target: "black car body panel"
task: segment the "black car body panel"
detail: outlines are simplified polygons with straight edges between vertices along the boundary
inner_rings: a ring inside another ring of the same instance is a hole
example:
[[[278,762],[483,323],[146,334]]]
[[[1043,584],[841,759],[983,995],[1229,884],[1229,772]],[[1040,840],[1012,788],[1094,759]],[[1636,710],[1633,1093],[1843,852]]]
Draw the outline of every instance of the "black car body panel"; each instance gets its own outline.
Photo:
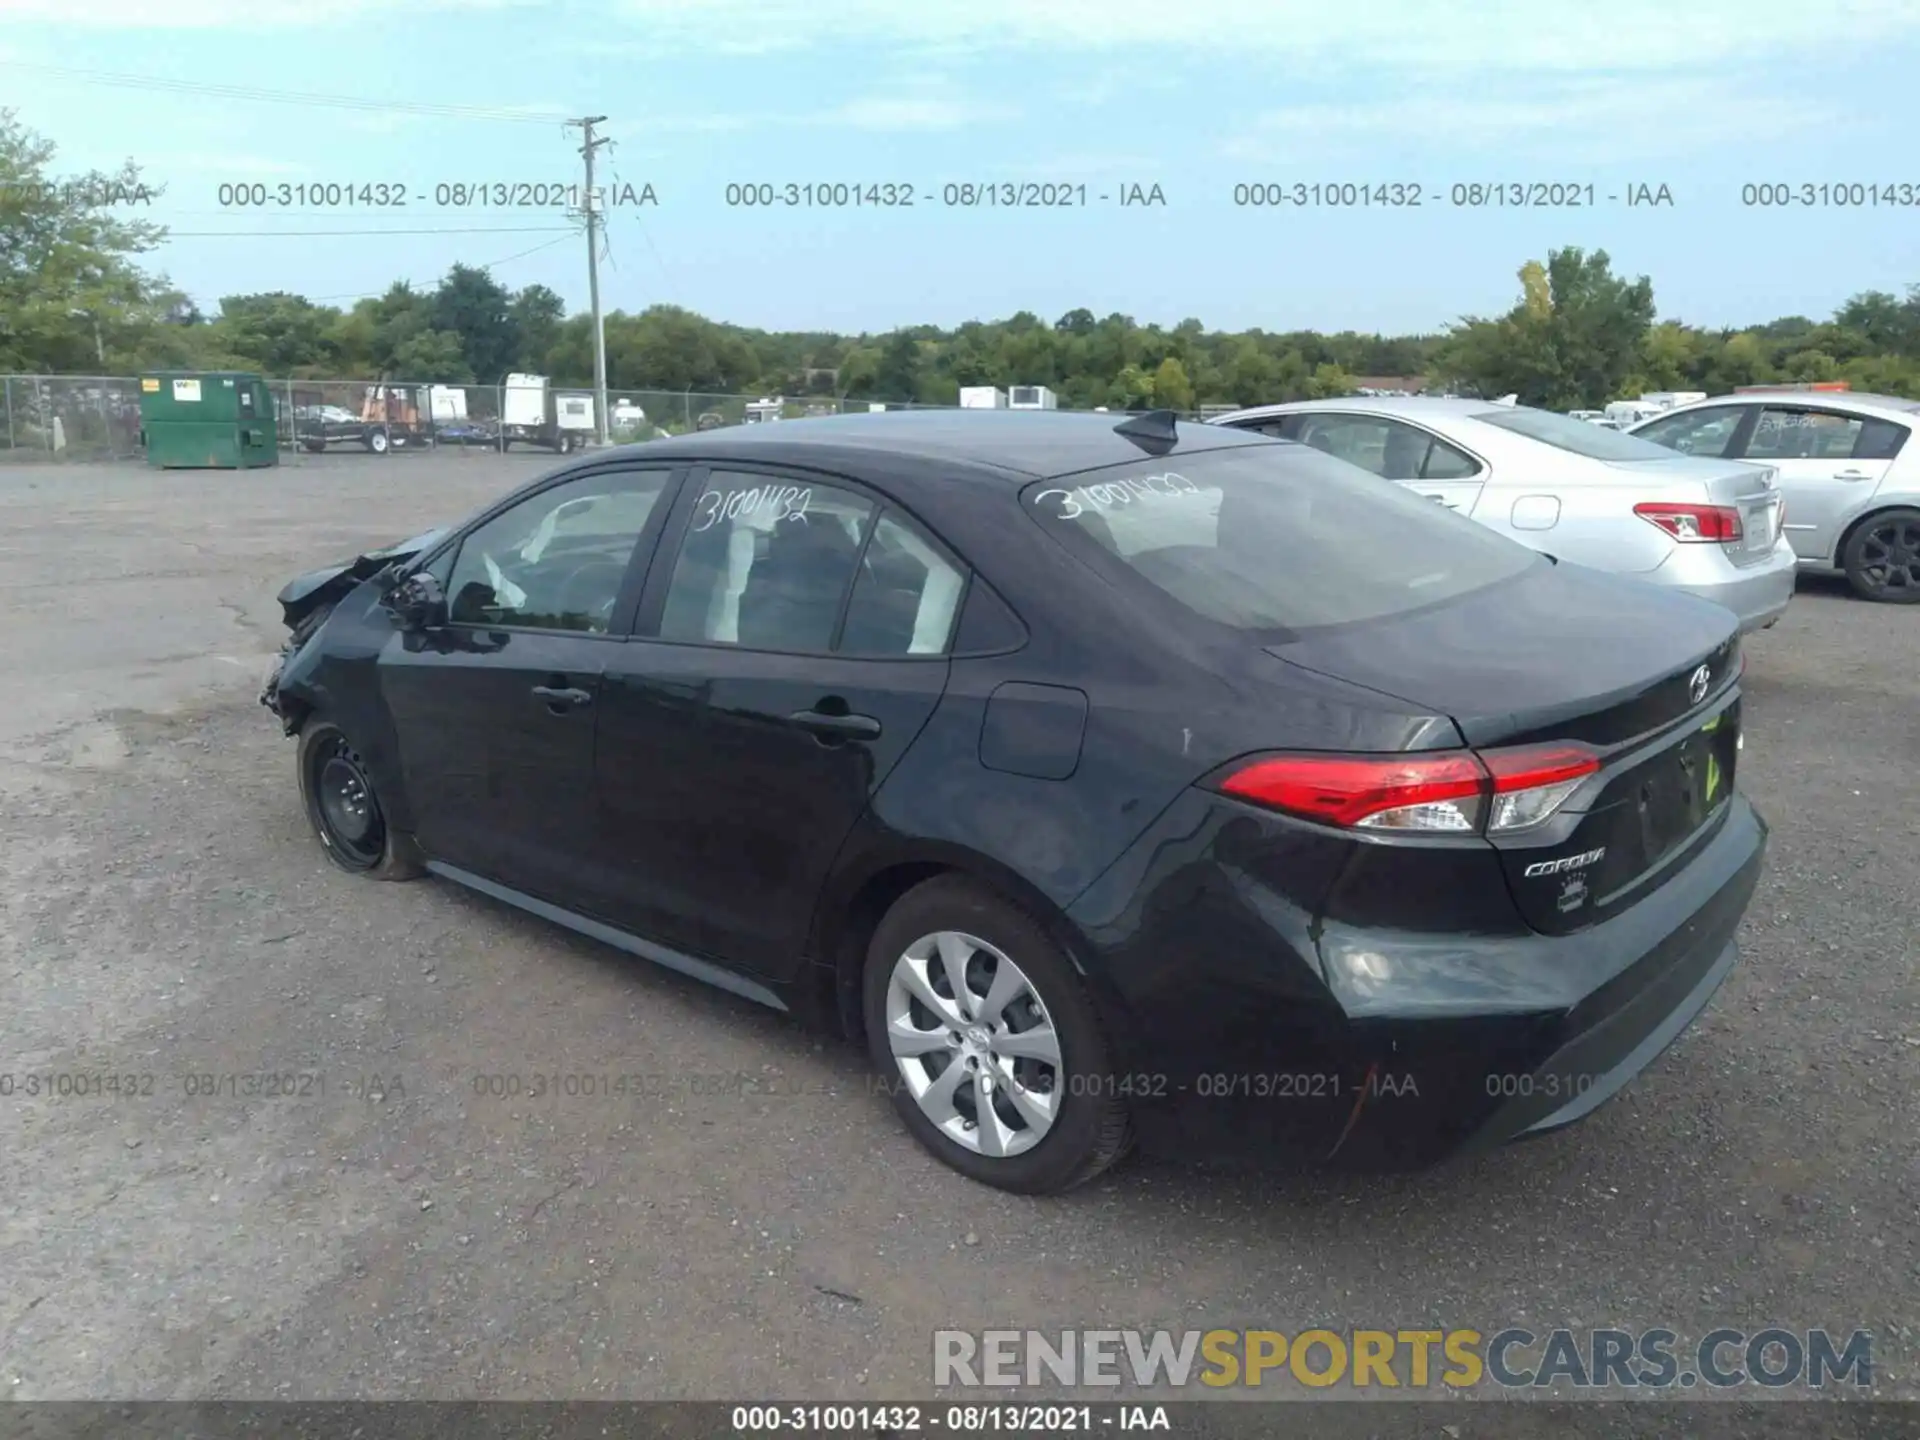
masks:
[[[1021,497],[1039,480],[1103,486],[1144,455],[1104,417],[951,412],[802,421],[657,440],[564,465],[467,522],[293,581],[280,595],[290,628],[331,603],[325,625],[293,646],[266,698],[290,728],[319,711],[352,735],[391,819],[439,872],[816,1022],[853,1030],[866,940],[884,907],[918,880],[949,871],[971,875],[1031,915],[1065,952],[1096,999],[1146,1146],[1176,1150],[1281,1147],[1289,1156],[1411,1165],[1566,1123],[1618,1089],[1685,1025],[1726,975],[1765,848],[1765,826],[1734,786],[1741,668],[1731,617],[1712,605],[1526,555],[1510,578],[1389,618],[1252,636],[1143,597],[1027,513]],[[921,528],[966,574],[951,641],[940,654],[851,657],[661,639],[662,599],[705,476],[721,469],[841,485]],[[438,570],[476,526],[548,488],[625,466],[673,473],[641,540],[608,635],[398,624],[382,600],[409,571]],[[1267,752],[1444,758],[1540,741],[1578,742],[1594,768],[1546,823],[1520,833],[1406,834],[1340,827],[1222,792],[1222,778]],[[1190,425],[1153,462],[1200,472],[1216,452],[1243,450],[1284,470],[1313,452],[1252,434]],[[825,696],[874,726],[850,739],[808,731]],[[559,682],[584,698],[567,714],[526,697]]]

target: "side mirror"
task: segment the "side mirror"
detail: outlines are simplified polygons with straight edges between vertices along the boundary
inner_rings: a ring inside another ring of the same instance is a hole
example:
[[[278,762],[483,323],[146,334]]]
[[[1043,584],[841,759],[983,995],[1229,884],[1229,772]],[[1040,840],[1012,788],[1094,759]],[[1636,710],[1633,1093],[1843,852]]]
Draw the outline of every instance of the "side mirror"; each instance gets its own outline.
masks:
[[[400,628],[412,630],[427,630],[444,626],[447,618],[447,601],[439,581],[431,573],[420,572],[403,578],[383,597],[382,604]]]

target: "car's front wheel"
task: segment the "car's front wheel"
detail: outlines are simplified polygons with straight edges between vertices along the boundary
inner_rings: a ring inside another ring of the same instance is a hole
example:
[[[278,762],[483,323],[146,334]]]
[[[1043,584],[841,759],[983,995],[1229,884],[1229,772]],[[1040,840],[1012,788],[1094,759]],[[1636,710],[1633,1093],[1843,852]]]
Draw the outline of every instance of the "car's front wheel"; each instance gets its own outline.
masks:
[[[1899,507],[1867,518],[1849,538],[1841,559],[1847,579],[1856,593],[1869,600],[1896,603],[1920,603],[1920,510]]]
[[[382,880],[409,880],[424,873],[410,842],[392,832],[365,762],[337,724],[314,716],[301,728],[297,764],[302,797],[311,826],[331,860],[348,872]]]
[[[1127,1112],[1113,1076],[1110,1050],[1091,997],[1065,955],[1031,916],[965,878],[945,876],[923,883],[897,901],[874,933],[865,965],[864,1012],[870,1052],[909,1131],[940,1160],[977,1181],[1027,1195],[1062,1192],[1091,1180],[1124,1156],[1132,1140]]]

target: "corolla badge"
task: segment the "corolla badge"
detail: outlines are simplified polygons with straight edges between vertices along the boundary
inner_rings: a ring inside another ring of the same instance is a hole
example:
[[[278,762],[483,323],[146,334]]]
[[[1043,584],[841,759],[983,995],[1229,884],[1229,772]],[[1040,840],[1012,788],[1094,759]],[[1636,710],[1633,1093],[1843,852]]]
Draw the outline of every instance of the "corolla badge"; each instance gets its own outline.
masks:
[[[1564,874],[1589,867],[1605,856],[1605,846],[1590,851],[1562,857],[1554,860],[1538,862],[1527,866],[1523,872],[1524,877],[1531,878]]]
[[[1705,699],[1710,685],[1711,671],[1709,664],[1702,664],[1691,675],[1688,684],[1690,704],[1698,704]]]
[[[1566,878],[1557,901],[1557,908],[1560,913],[1568,913],[1582,906],[1588,898],[1588,888],[1583,878],[1578,875],[1573,875]]]

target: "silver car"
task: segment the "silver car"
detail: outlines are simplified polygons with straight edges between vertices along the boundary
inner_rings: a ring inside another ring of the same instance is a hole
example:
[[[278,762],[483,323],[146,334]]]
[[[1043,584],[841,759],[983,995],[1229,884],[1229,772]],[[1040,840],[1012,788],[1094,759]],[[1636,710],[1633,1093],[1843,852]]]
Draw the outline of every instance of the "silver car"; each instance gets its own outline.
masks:
[[[1727,460],[1680,456],[1654,443],[1555,413],[1498,402],[1420,397],[1355,397],[1260,407],[1215,417],[1212,422],[1306,443],[1422,493],[1523,544],[1563,560],[1666,585],[1716,602],[1737,614],[1744,632],[1771,626],[1787,609],[1794,591],[1797,559],[1781,531],[1781,497],[1773,469]]]
[[[1782,387],[1711,398],[1674,409],[1631,428],[1631,434],[1694,457],[1754,461],[1777,469],[1786,509],[1785,532],[1803,570],[1844,574],[1856,593],[1873,601],[1920,603],[1920,445],[1911,442],[1920,420],[1920,401],[1866,394],[1818,392]]]

